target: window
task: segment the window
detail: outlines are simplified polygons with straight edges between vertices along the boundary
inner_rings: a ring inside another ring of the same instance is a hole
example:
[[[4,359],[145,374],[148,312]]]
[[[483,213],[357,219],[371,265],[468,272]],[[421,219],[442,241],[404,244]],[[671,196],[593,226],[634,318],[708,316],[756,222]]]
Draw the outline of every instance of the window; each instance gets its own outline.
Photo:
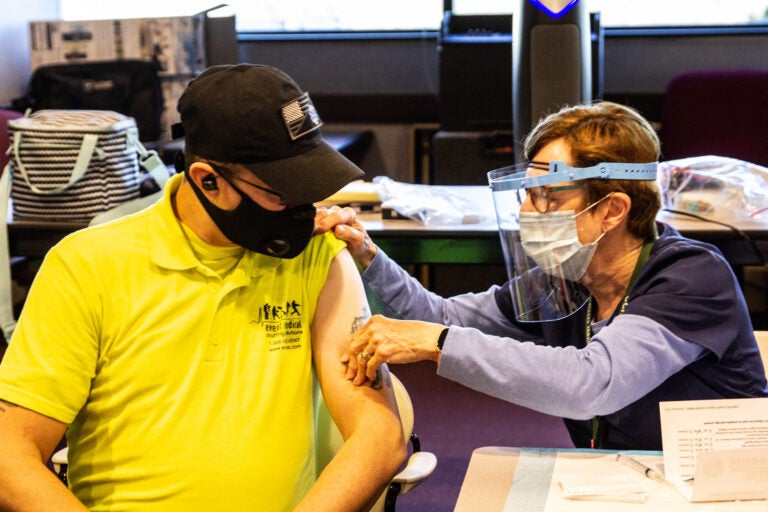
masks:
[[[435,30],[439,28],[443,12],[443,0],[389,0],[375,3],[362,0],[289,0],[232,0],[228,3],[237,15],[237,26],[239,31],[336,31]],[[706,25],[745,24],[759,21],[768,22],[768,0],[583,0],[590,11],[600,11],[604,26],[683,25]],[[187,15],[209,8],[214,3],[209,0],[131,0],[127,2],[106,2],[102,0],[60,0],[62,18],[71,20],[103,18],[153,17]],[[512,12],[520,0],[453,0],[453,11],[458,14],[482,13],[487,14]]]
[[[367,31],[392,30],[438,30],[443,14],[442,0],[389,0],[375,4],[364,0],[260,0],[256,2],[249,0],[232,0],[227,2],[236,14],[237,29],[241,31],[337,31],[344,30]],[[209,0],[131,0],[127,2],[106,2],[102,0],[60,0],[61,17],[66,20],[105,19],[140,17],[157,17],[191,15],[209,8],[215,4]]]

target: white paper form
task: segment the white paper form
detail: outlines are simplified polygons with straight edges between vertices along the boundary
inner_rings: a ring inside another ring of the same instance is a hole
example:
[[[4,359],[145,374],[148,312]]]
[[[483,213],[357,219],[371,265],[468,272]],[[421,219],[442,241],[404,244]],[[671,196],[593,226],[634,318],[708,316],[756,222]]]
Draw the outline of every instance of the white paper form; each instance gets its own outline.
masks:
[[[660,407],[665,476],[690,501],[700,501],[734,499],[748,499],[768,492],[768,475],[765,471],[768,466],[768,398],[735,399],[661,402]]]

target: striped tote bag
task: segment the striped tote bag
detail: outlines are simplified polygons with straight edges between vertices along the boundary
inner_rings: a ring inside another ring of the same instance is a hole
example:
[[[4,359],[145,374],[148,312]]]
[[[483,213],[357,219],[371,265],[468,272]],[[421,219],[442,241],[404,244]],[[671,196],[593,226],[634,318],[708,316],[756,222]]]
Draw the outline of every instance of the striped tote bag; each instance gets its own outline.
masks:
[[[116,112],[101,110],[66,110],[44,109],[8,122],[10,142],[11,196],[14,220],[88,222],[96,215],[139,197],[142,174],[140,164],[143,158],[156,152],[146,150],[139,140],[135,119]]]

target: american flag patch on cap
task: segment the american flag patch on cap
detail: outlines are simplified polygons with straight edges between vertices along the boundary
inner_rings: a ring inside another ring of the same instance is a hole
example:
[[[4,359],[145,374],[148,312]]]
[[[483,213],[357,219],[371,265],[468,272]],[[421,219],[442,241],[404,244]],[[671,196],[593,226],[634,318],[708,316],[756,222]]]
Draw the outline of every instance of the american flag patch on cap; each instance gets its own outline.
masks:
[[[296,99],[286,104],[282,108],[282,116],[291,139],[295,140],[307,134],[319,129],[323,124],[307,92],[303,94]]]

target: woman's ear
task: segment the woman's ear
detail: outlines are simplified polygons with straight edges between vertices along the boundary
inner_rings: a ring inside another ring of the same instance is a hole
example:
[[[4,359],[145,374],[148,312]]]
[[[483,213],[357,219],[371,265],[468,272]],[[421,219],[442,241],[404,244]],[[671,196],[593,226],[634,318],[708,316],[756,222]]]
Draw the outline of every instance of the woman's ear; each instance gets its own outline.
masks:
[[[603,231],[608,231],[613,229],[618,225],[627,220],[628,218],[632,203],[631,199],[626,193],[620,192],[613,192],[610,197],[606,200],[607,206],[606,216],[603,221]]]

